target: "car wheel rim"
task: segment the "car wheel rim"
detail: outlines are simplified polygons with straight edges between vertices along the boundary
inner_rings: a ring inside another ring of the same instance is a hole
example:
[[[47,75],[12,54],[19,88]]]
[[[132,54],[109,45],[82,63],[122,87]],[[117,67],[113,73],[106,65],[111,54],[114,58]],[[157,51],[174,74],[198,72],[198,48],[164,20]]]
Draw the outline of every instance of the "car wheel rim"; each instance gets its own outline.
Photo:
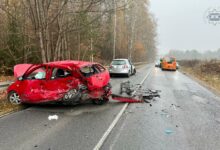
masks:
[[[9,98],[10,102],[13,104],[17,105],[21,103],[21,101],[20,96],[16,93],[15,92],[11,94]]]

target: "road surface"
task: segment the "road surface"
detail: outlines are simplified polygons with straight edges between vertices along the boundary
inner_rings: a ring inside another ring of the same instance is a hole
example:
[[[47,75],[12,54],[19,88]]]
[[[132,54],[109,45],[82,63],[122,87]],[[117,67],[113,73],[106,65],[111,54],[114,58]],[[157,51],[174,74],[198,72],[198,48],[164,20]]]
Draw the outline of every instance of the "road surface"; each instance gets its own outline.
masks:
[[[145,150],[147,149],[152,150],[220,150],[220,98],[188,77],[179,72],[174,72],[162,71],[158,68],[155,68],[150,65],[147,65],[137,70],[137,75],[128,78],[134,83],[140,83],[147,74],[149,74],[148,78],[143,82],[143,87],[152,89],[161,90],[161,98],[157,98],[149,104],[145,103],[137,104],[129,104],[125,111],[110,134],[104,142],[101,149],[106,150],[110,149],[115,150],[132,150],[136,149]],[[102,138],[104,134],[125,104],[112,101],[105,105],[99,106],[88,104],[73,106],[34,106],[19,112],[0,118],[0,149],[3,150],[39,150],[92,150]],[[114,94],[118,92],[120,83],[129,79],[120,77],[111,79]],[[56,115],[60,118],[56,120],[48,120],[48,115]]]

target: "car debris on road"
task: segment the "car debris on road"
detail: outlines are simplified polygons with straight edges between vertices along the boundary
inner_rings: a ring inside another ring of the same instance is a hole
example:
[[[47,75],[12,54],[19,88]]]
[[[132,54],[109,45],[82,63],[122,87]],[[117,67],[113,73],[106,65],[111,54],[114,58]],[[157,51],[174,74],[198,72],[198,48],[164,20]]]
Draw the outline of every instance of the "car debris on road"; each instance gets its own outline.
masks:
[[[165,131],[166,135],[169,135],[173,133],[173,130],[169,128],[165,129]]]
[[[115,100],[122,102],[133,103],[141,103],[143,102],[150,103],[150,99],[151,100],[156,97],[160,97],[159,92],[162,92],[158,90],[143,89],[141,85],[139,84],[134,85],[129,81],[125,81],[127,82],[122,82],[120,85],[120,94],[112,94],[112,99]],[[152,106],[151,104],[150,106]]]
[[[48,120],[51,120],[49,121],[54,120],[58,120],[59,118],[59,116],[57,115],[49,115],[48,118]]]

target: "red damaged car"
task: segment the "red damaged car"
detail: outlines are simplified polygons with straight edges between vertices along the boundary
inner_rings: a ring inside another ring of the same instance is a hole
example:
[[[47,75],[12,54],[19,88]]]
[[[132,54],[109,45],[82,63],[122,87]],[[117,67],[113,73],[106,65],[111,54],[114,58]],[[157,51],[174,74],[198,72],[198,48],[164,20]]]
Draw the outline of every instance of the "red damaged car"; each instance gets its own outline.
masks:
[[[8,93],[8,99],[12,104],[29,103],[42,103],[61,102],[69,104],[75,104],[80,103],[87,100],[92,100],[96,104],[103,104],[107,102],[110,94],[111,94],[110,78],[109,73],[107,69],[101,65],[97,63],[86,62],[82,61],[58,61],[42,64],[32,65],[34,64],[19,64],[14,67],[14,74],[17,79],[12,85],[10,85],[7,91]]]

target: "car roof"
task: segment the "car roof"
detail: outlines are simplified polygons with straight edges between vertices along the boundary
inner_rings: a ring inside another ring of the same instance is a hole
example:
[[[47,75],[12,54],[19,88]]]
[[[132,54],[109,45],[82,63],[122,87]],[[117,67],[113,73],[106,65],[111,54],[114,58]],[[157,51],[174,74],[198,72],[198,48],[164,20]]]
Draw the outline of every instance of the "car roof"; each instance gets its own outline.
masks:
[[[113,59],[113,61],[116,60],[129,60],[127,59]]]
[[[57,67],[63,67],[68,68],[70,67],[81,68],[81,67],[93,64],[96,64],[92,62],[82,61],[76,61],[70,60],[66,60],[64,61],[57,61],[46,63],[45,64],[50,66]]]

